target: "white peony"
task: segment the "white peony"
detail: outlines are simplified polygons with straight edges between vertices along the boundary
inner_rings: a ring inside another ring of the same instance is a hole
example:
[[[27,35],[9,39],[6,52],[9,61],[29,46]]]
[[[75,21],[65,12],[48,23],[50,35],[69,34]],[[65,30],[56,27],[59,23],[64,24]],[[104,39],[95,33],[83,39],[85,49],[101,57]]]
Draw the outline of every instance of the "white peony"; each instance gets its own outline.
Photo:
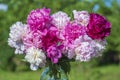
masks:
[[[99,41],[92,40],[89,36],[85,35],[84,36],[80,36],[79,38],[74,41],[74,46],[75,44],[74,51],[76,55],[76,60],[85,61],[89,61],[91,58],[101,56],[101,52],[105,49],[106,43],[106,41],[105,40]]]
[[[31,71],[32,70],[37,70],[39,68],[37,67],[41,67],[45,66],[46,58],[46,57],[42,50],[41,49],[33,48],[35,47],[31,47],[27,49],[25,58],[27,62],[28,61],[30,64]]]
[[[15,52],[17,54],[22,54],[24,51],[25,50],[24,47],[22,40],[22,39],[26,34],[28,30],[28,28],[26,24],[22,24],[22,22],[17,22],[10,27],[10,31],[8,41],[8,45],[16,49]]]
[[[87,26],[89,22],[89,15],[87,11],[79,11],[73,10],[73,13],[75,21],[76,22],[82,26]]]
[[[58,12],[52,15],[52,24],[56,26],[58,29],[62,29],[63,28],[70,22],[70,17],[67,17],[69,16],[65,13],[61,11]]]

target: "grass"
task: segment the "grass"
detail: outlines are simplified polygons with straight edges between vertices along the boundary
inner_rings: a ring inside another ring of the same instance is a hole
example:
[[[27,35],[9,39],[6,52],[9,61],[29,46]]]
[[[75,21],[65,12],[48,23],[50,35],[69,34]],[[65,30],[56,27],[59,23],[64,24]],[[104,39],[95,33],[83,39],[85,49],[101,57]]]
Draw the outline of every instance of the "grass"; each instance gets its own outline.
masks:
[[[69,80],[120,80],[120,66],[115,65],[103,66],[104,67],[89,68],[75,64],[73,65],[72,65],[70,74],[69,75]],[[39,80],[40,76],[40,74],[42,70],[34,71],[26,71],[22,72],[24,71],[11,72],[7,71],[2,71],[1,69],[0,74],[0,80]]]

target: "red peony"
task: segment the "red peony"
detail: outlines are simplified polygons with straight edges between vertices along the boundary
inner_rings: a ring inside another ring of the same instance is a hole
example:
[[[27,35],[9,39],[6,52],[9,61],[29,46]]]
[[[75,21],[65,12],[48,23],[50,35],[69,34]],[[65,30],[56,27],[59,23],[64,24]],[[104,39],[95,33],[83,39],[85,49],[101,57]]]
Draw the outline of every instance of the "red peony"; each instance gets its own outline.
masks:
[[[111,26],[110,22],[107,21],[104,17],[100,15],[95,13],[91,13],[90,16],[90,20],[88,25],[87,26],[87,34],[93,39],[103,39],[108,36],[110,35],[110,31],[111,27],[109,26]]]

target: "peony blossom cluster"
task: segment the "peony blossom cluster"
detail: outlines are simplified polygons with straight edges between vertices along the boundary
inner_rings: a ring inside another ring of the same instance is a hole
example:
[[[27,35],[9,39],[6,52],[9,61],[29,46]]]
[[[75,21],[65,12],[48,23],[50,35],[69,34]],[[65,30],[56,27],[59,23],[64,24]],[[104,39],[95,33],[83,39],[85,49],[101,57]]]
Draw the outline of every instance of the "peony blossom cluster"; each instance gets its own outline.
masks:
[[[63,58],[61,57],[65,57],[67,60],[74,59],[78,61],[88,61],[95,57],[97,57],[101,55],[101,53],[105,48],[107,43],[105,39],[106,37],[110,35],[110,31],[111,27],[110,22],[108,22],[106,18],[96,13],[90,13],[90,14],[86,11],[81,11],[73,10],[73,20],[64,12],[60,11],[50,15],[50,9],[44,8],[40,9],[32,10],[29,14],[27,18],[26,24],[24,24],[21,22],[17,22],[10,27],[10,31],[8,41],[9,46],[10,46],[16,49],[15,52],[17,54],[24,54],[25,56],[25,60],[30,63],[30,67],[32,70],[36,70],[40,67],[46,66],[45,65],[49,62],[55,64],[59,63]]]

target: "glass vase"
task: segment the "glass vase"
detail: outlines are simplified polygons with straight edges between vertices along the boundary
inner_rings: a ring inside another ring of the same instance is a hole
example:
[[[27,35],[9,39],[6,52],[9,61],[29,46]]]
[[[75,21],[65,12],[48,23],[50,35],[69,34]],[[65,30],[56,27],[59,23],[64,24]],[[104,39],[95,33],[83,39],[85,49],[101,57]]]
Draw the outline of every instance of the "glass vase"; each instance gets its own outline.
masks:
[[[42,73],[40,79],[41,80],[68,80],[68,77],[64,70],[60,67],[62,66],[55,65],[51,65],[53,66],[46,67]]]

